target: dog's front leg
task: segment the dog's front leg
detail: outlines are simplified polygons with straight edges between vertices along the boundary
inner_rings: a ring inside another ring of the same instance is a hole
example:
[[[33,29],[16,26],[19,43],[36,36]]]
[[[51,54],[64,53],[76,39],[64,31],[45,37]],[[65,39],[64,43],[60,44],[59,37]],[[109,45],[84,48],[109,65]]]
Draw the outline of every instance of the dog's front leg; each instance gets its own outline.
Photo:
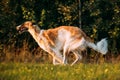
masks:
[[[53,58],[53,64],[55,65],[57,65],[62,64],[56,60],[54,56]]]
[[[55,49],[55,50],[53,48],[54,53],[55,52],[56,56],[60,57],[62,59],[63,61],[63,59],[62,55],[60,51]],[[64,64],[59,62],[59,60],[58,62],[54,56],[53,59],[53,64],[55,65],[62,64]]]
[[[62,55],[57,51],[56,51],[53,49],[49,49],[47,52],[52,55],[53,59],[53,63],[54,65],[59,64],[64,64],[62,63],[63,59]]]

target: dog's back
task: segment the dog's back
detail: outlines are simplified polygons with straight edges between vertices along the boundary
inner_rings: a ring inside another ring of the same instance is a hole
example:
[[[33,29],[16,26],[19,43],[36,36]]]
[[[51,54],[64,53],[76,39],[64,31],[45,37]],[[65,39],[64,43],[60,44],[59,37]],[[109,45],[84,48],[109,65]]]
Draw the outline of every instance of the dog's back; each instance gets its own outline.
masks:
[[[87,38],[83,31],[80,29],[76,27],[70,26],[62,26],[52,29],[45,30],[43,33],[43,35],[46,39],[48,41],[48,45],[49,43],[50,45],[55,47],[57,43],[61,42],[65,43],[63,42],[68,41],[75,39],[80,39],[84,36],[86,38]]]

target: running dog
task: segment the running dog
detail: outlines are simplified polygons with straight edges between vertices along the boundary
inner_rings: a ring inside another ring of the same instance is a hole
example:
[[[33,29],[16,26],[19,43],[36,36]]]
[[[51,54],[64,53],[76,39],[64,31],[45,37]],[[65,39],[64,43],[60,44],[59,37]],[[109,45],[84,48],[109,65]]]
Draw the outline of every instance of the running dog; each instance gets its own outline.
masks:
[[[72,64],[72,65],[76,63],[78,60],[82,58],[82,56],[78,53],[81,51],[85,50],[87,46],[88,47],[89,47],[103,54],[106,54],[108,51],[108,44],[106,38],[103,39],[96,44],[95,44],[91,41],[89,37],[86,36],[86,35],[80,28],[72,26],[62,26],[52,29],[45,30],[41,29],[36,25],[32,25],[34,24],[30,21],[27,21],[22,24],[18,26],[17,25],[17,30],[21,33],[27,31],[31,34],[40,47],[51,55],[53,56],[53,62],[54,66],[56,64],[67,64],[66,56],[72,51],[76,58],[75,60]],[[63,54],[60,52],[63,51]]]

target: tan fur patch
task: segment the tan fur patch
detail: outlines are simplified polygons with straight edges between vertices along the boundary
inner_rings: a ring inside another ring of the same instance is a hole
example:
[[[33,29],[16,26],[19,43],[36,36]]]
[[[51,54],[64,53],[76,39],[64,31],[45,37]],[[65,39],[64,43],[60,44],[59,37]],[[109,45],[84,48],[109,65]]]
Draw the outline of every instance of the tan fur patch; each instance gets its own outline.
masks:
[[[92,41],[80,28],[73,26],[63,26],[64,28],[71,32],[71,36],[77,36],[75,37],[81,39],[81,37],[83,37],[87,40],[91,42]]]
[[[52,45],[50,46],[55,46],[55,40],[57,39],[58,31],[57,29],[50,29],[48,30],[47,30],[43,32],[43,36],[48,40],[48,44]]]

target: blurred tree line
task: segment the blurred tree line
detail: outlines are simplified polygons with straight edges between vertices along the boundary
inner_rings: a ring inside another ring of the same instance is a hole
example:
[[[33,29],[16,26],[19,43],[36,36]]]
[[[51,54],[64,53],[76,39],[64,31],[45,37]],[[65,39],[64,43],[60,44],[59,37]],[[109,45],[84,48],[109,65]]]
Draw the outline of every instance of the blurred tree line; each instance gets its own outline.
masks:
[[[63,25],[79,26],[79,18],[81,18],[81,27],[86,34],[95,41],[98,41],[106,37],[108,38],[109,46],[109,53],[115,54],[119,54],[120,52],[120,6],[120,0],[1,0],[0,3],[0,57],[3,56],[5,56],[6,51],[15,54],[13,53],[17,53],[20,51],[19,49],[26,45],[27,45],[25,50],[28,49],[30,50],[28,51],[35,50],[33,51],[34,53],[38,46],[31,36],[27,33],[26,33],[19,35],[17,31],[16,30],[16,26],[24,22],[25,21],[30,20],[34,22],[38,25],[41,27],[39,28],[47,29],[57,27]],[[79,11],[82,14],[80,15],[79,16]],[[78,7],[82,6],[81,7],[81,8]]]

